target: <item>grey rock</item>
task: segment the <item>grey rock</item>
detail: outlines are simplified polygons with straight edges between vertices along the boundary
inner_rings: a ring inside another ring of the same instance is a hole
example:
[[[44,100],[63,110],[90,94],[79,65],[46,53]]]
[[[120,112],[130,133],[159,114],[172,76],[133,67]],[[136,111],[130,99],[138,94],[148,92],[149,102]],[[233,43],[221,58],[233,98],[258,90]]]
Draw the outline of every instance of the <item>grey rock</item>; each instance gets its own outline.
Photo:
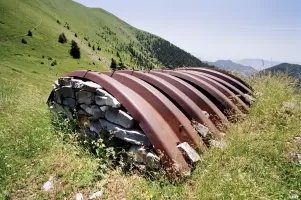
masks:
[[[69,107],[68,106],[64,106],[65,116],[69,118],[71,120],[73,120],[73,116],[72,112],[71,112]]]
[[[248,94],[244,94],[245,99],[249,100],[251,102],[255,102],[255,98]],[[261,96],[262,96],[262,95],[261,94]]]
[[[106,105],[110,106],[114,108],[120,108],[121,106],[120,102],[115,98],[113,96],[109,95],[108,94],[107,99]]]
[[[92,115],[92,111],[90,106],[86,104],[81,104],[80,106],[84,111],[90,115]]]
[[[75,108],[77,103],[75,99],[69,98],[67,98],[63,100],[63,105],[67,106],[72,109],[74,109]]]
[[[223,141],[211,140],[210,142],[211,146],[221,149],[224,149],[226,147],[226,143]]]
[[[97,198],[101,196],[102,196],[103,192],[104,191],[99,191],[94,193],[88,196],[90,197],[88,198],[89,200]]]
[[[146,149],[142,146],[133,145],[133,147],[132,145],[128,152],[128,156],[131,158],[132,162],[143,163],[141,164],[146,164],[146,161],[147,153]]]
[[[62,104],[62,99],[60,94],[59,89],[55,89],[54,95],[55,101],[56,103],[61,104]]]
[[[108,97],[102,96],[95,96],[95,103],[100,106],[104,106],[108,103],[107,102]]]
[[[81,104],[80,106],[84,111],[88,113],[88,114],[94,116],[90,119],[94,119],[94,120],[98,119],[102,117],[103,118],[105,114],[105,112],[103,112],[99,106],[95,105],[90,106],[90,105],[85,104]]]
[[[53,177],[51,176],[47,182],[45,182],[42,188],[43,190],[47,192],[48,191],[53,188]]]
[[[82,89],[88,91],[92,92],[96,92],[96,90],[101,88],[101,86],[93,82],[89,81],[85,82],[84,81],[84,86],[83,84]]]
[[[91,141],[94,140],[98,138],[98,134],[97,133],[92,131],[88,129],[82,128],[81,130],[80,128],[79,137],[81,140]]]
[[[291,160],[294,164],[299,165],[301,165],[301,153],[291,153]]]
[[[53,85],[52,85],[54,89],[56,89],[60,87],[59,82],[58,84],[58,80],[54,81]]]
[[[191,162],[196,162],[200,160],[200,157],[198,153],[186,142],[182,143],[176,146],[184,153],[184,156],[188,158]]]
[[[62,77],[58,79],[58,84],[62,86],[71,86],[71,79],[73,78],[69,77]]]
[[[110,94],[106,91],[102,89],[97,89],[96,92],[97,95],[102,96],[109,96]]]
[[[148,168],[155,169],[159,169],[160,167],[160,158],[155,154],[151,152],[149,152],[146,156],[146,165]]]
[[[109,110],[109,106],[101,106],[100,108],[102,112],[105,112],[108,108]]]
[[[64,107],[56,103],[55,103],[53,104],[48,108],[51,110],[57,113],[59,113],[64,114],[65,112],[64,108],[62,108]]]
[[[205,138],[211,135],[210,132],[209,128],[199,123],[197,123],[197,125],[195,127],[196,131],[203,137]]]
[[[84,85],[84,81],[77,79],[73,79],[72,78],[71,83],[72,88],[77,89],[82,89],[82,88]]]
[[[131,116],[124,112],[124,111],[113,108],[108,108],[105,113],[105,119],[113,123],[121,126],[128,129],[133,128],[135,122],[133,118]]]
[[[85,110],[81,109],[77,110],[77,115],[84,115],[88,116],[89,115]]]
[[[112,123],[106,120],[102,119],[101,119],[97,121],[99,122],[92,122],[90,128],[91,131],[96,131],[94,132],[100,133],[103,128],[107,130],[108,131],[112,132],[113,135],[114,133],[114,137],[116,137],[125,141],[132,144],[139,145],[149,146],[150,144],[149,140],[143,132],[139,130],[137,130],[131,129],[133,130],[126,129],[122,127]]]
[[[76,92],[76,96],[78,103],[88,104],[92,104],[94,102],[94,98],[95,98],[93,93],[88,91],[82,90],[78,91],[80,92]]]
[[[74,92],[71,86],[64,86],[59,89],[58,90],[60,96],[64,98],[74,98],[75,96],[74,97]]]

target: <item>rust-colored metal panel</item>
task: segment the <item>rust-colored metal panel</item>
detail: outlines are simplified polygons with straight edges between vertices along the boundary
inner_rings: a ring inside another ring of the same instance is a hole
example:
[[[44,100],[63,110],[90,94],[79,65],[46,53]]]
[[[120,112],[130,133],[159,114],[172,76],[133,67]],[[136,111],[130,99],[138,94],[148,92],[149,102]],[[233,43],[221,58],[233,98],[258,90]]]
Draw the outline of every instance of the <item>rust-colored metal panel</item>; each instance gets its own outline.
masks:
[[[157,111],[164,119],[168,123],[172,129],[177,135],[177,136],[181,142],[186,142],[200,151],[205,151],[206,147],[198,134],[192,126],[191,123],[185,115],[165,96],[158,90],[146,82],[141,80],[140,79],[129,74],[115,72],[111,77],[117,80],[124,85],[130,88],[136,92],[153,106]]]
[[[190,68],[180,68],[180,70],[189,70],[198,71],[210,74],[222,79],[226,81],[239,89],[243,92],[245,93],[252,94],[252,91],[246,86],[240,82],[233,78],[225,74],[215,70],[207,68],[192,68],[188,67]]]
[[[224,123],[222,124],[227,125],[229,122],[226,117],[213,102],[209,100],[206,96],[194,87],[186,82],[176,77],[158,70],[153,70],[148,73],[150,73],[163,79],[173,85],[187,95],[195,104],[199,106],[199,108],[205,111],[210,115],[210,119],[217,125],[219,125],[219,123]]]
[[[205,81],[202,80],[190,74],[185,73],[185,71],[183,70],[174,71],[170,70],[167,70],[163,72],[165,72],[177,77],[181,78],[189,82],[193,83],[209,93],[215,98],[229,111],[226,112],[233,112],[233,111],[237,114],[242,114],[235,104],[222,93],[217,89]]]
[[[239,108],[245,113],[249,111],[249,107],[238,97],[230,90],[226,87],[214,80],[208,77],[203,75],[196,71],[188,70],[184,72],[187,73],[199,78],[200,79],[208,83],[217,89],[221,92],[227,97],[234,103],[235,103],[238,108]]]
[[[229,89],[236,95],[246,103],[249,105],[251,104],[251,100],[250,102],[249,98],[246,98],[244,93],[240,90],[234,86],[227,82],[215,76],[205,73],[199,71],[196,73],[199,73],[212,79],[220,83]],[[188,70],[186,71],[190,71],[192,70]]]
[[[171,171],[179,175],[190,172],[190,169],[183,156],[179,150],[176,145],[180,142],[176,135],[170,127],[157,111],[146,101],[139,95],[131,89],[109,76],[104,74],[88,71],[75,71],[66,75],[72,77],[77,77],[88,80],[92,81],[100,85],[115,97],[128,111],[139,124],[142,129],[152,144],[154,148],[160,157],[163,165],[167,170],[167,171]]]
[[[215,137],[220,138],[221,136],[218,130],[211,120],[205,116],[203,112],[193,101],[177,88],[171,84],[162,79],[151,74],[145,72],[135,71],[131,71],[125,70],[127,71],[118,71],[121,73],[125,73],[130,74],[149,83],[154,86],[158,88],[162,91],[167,95],[179,105],[184,113],[191,118],[208,127]]]

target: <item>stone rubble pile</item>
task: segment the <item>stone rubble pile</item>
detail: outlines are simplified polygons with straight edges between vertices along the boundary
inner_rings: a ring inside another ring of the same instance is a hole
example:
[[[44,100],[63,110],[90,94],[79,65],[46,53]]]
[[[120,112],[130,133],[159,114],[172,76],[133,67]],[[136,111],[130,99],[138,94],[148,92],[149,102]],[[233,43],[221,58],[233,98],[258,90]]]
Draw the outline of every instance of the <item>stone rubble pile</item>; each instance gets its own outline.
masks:
[[[128,151],[128,156],[132,162],[140,165],[144,165],[149,168],[156,169],[160,167],[160,158],[155,154],[147,137],[130,114],[126,111],[119,101],[99,85],[93,82],[76,79],[68,77],[63,77],[53,83],[54,90],[53,97],[54,101],[49,104],[50,109],[58,113],[60,113],[71,120],[76,120],[81,131],[82,136],[85,138],[91,138],[96,139],[100,138],[100,134],[104,131],[108,134],[113,134],[113,136],[122,140],[131,145],[130,149]]]

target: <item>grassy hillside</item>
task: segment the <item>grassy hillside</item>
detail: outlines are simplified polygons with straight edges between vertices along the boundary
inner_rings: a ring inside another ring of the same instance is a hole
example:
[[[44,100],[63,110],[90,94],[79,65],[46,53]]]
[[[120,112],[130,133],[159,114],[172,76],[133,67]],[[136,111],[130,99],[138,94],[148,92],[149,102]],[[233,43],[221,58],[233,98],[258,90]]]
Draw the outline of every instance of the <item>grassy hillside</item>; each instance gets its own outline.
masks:
[[[111,58],[115,58],[119,64],[119,61],[129,68],[150,68],[166,66],[190,65],[195,66],[203,66],[204,64],[198,59],[161,38],[137,29],[124,22],[106,11],[99,8],[88,8],[81,5],[70,0],[33,0],[29,1],[11,0],[1,0],[0,3],[0,41],[1,47],[0,49],[1,59],[9,60],[12,56],[21,60],[26,60],[31,62],[37,69],[41,68],[42,56],[51,57],[57,60],[58,66],[53,71],[61,71],[56,69],[58,67],[64,68],[71,65],[88,68],[90,63],[99,68],[107,68],[110,66]],[[70,42],[73,39],[78,42],[83,54],[82,59],[75,61],[69,56]],[[69,42],[68,44],[62,44],[58,43],[58,37],[60,33],[65,33]],[[33,37],[26,36],[28,30],[32,30]],[[22,37],[26,40],[27,44],[21,44]]]
[[[111,169],[106,160],[99,158],[77,140],[75,130],[67,123],[53,124],[46,105],[46,101],[51,90],[53,80],[65,73],[77,69],[103,70],[108,68],[112,56],[117,58],[116,44],[126,43],[133,49],[151,60],[153,64],[164,63],[156,58],[154,49],[160,45],[155,42],[149,47],[143,38],[138,38],[134,28],[101,9],[89,9],[70,1],[58,1],[32,0],[28,1],[0,0],[0,148],[0,199],[71,199],[75,199],[75,193],[82,192],[86,198],[89,194],[100,190],[104,191],[103,199],[276,199],[296,199],[301,197],[301,180],[300,167],[295,159],[296,152],[300,154],[301,141],[296,137],[300,135],[300,119],[301,93],[295,87],[292,79],[284,76],[272,77],[268,75],[247,79],[257,92],[261,92],[246,119],[232,125],[227,132],[225,140],[227,146],[223,149],[212,148],[202,156],[202,161],[197,165],[192,177],[182,182],[175,184],[166,180],[125,172],[118,168]],[[71,39],[75,39],[81,47],[82,56],[80,60],[72,59],[68,53]],[[127,51],[119,51],[120,58],[138,68],[135,64],[139,57],[134,57]],[[51,175],[54,179],[54,187],[48,194],[40,189]],[[67,44],[58,43],[58,37],[63,31],[69,40]],[[286,109],[281,105],[287,101],[295,103],[298,108]],[[93,51],[89,44],[102,47],[101,51]],[[25,36],[29,29],[33,29],[33,37]],[[183,52],[170,44],[168,48]],[[168,46],[169,43],[161,41],[162,46]],[[23,37],[28,44],[20,43]],[[189,62],[197,62],[192,56]],[[55,59],[58,65],[51,66]],[[167,65],[175,65],[166,60]],[[78,35],[76,40],[74,33]],[[156,36],[145,36],[153,38]]]
[[[299,80],[300,83],[301,79],[301,65],[287,63],[284,63],[277,65],[273,67],[269,68],[266,69],[261,71],[261,73],[270,73],[274,74],[279,73],[285,73],[292,77],[293,77]]]
[[[254,74],[258,72],[257,70],[250,66],[246,66],[232,62],[231,60],[218,60],[215,62],[208,62],[209,65],[212,65],[216,67],[224,70],[233,72],[243,76],[249,76]]]

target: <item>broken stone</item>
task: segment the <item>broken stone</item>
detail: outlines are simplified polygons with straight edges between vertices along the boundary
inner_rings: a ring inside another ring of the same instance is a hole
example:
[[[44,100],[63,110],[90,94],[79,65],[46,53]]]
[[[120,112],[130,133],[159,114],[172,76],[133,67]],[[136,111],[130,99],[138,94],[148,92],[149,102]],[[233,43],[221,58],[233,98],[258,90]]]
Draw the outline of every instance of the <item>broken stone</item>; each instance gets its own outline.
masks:
[[[220,149],[224,149],[226,147],[226,143],[223,141],[211,140],[210,142],[211,146],[213,146]]]
[[[96,133],[100,133],[103,129],[105,129],[115,135],[113,136],[116,137],[125,141],[132,144],[138,145],[142,145],[149,146],[150,144],[148,139],[144,133],[142,131],[138,130],[129,130],[117,125],[110,122],[106,120],[100,119],[99,120],[91,123],[90,130],[96,132]]]
[[[160,159],[156,154],[149,152],[146,156],[146,165],[147,167],[152,169],[156,169],[160,168]]]
[[[74,109],[76,106],[76,100],[71,98],[67,98],[63,100],[63,105],[67,106],[72,109]]]
[[[96,104],[102,106],[106,105],[114,108],[120,108],[121,106],[121,105],[113,96],[109,95],[110,96],[95,96],[95,100]]]
[[[124,112],[124,111],[112,108],[108,108],[105,113],[105,118],[109,121],[115,124],[117,124],[123,127],[128,129],[133,128],[134,124],[135,123],[133,118],[131,116]]]
[[[209,128],[197,122],[196,123],[195,121],[194,126],[196,130],[203,138],[207,138],[208,136],[212,136],[211,135]]]
[[[88,91],[92,92],[96,92],[96,90],[101,88],[101,86],[93,82],[89,81],[86,82],[85,81],[82,87],[82,89]]]
[[[82,194],[83,193],[77,193],[76,196],[76,200],[84,200],[84,198]]]
[[[71,86],[71,79],[73,78],[69,77],[62,77],[58,79],[58,84],[62,86]]]
[[[59,93],[60,97],[67,98],[74,98],[74,92],[72,88],[70,87],[72,86],[64,86],[57,90]]]
[[[89,200],[94,199],[98,197],[102,196],[103,192],[104,191],[99,191],[94,193],[88,196],[90,197],[88,198]]]
[[[59,92],[59,89],[55,89],[54,98],[55,98],[55,102],[59,103],[57,104],[62,104],[62,101],[61,96]]]
[[[72,78],[71,83],[72,88],[77,89],[82,89],[83,85],[84,85],[84,81],[77,79],[73,79]]]
[[[90,118],[95,120],[105,116],[105,112],[102,111],[99,106],[95,105],[90,106],[86,104],[81,104],[80,107],[86,112],[90,115],[92,115],[92,118]]]
[[[97,89],[96,92],[97,95],[102,96],[109,96],[109,93],[102,89]]]
[[[176,146],[181,150],[182,153],[183,151],[184,157],[188,158],[191,162],[196,162],[200,160],[200,157],[196,151],[186,142],[182,143]]]
[[[78,103],[88,104],[92,104],[94,102],[94,98],[95,98],[93,93],[88,91],[82,90],[80,90],[80,91],[76,93],[76,97],[78,101]]]

